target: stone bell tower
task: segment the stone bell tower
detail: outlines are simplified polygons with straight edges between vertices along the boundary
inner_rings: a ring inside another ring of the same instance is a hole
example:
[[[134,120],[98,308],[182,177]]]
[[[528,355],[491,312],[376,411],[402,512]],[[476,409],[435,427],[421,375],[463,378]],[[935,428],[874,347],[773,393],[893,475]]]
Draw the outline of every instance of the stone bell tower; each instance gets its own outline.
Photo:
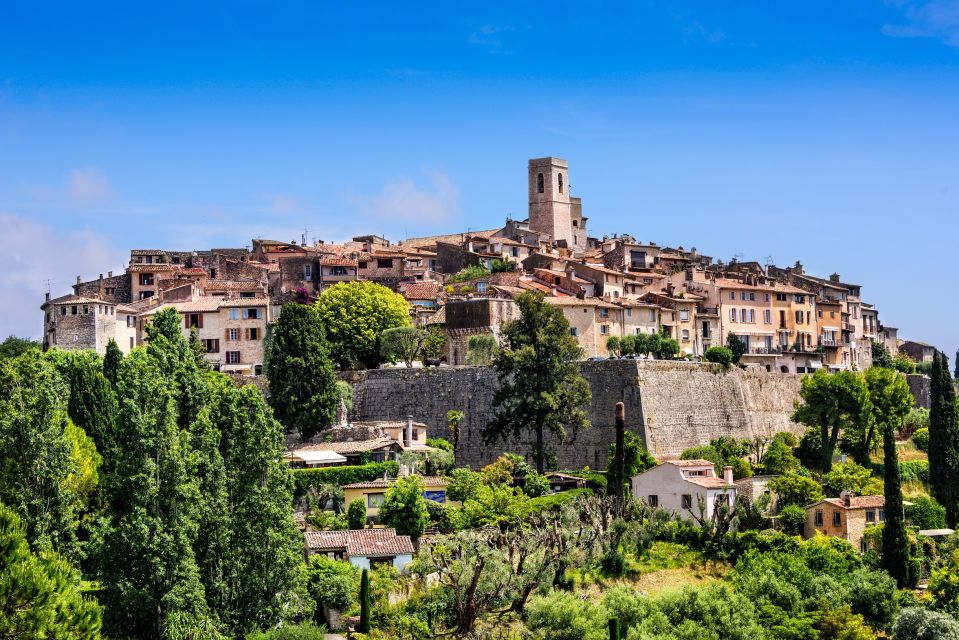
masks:
[[[581,200],[569,196],[568,162],[563,159],[551,157],[528,160],[529,218],[530,229],[539,232],[549,234],[553,242],[565,246],[574,251],[580,251],[586,248],[586,238],[585,219],[581,214]]]

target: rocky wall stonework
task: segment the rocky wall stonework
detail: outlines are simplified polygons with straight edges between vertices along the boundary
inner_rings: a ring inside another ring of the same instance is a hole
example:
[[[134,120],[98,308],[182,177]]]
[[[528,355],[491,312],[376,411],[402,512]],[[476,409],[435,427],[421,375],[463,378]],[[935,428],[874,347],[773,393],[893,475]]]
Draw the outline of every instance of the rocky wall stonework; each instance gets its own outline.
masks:
[[[685,449],[724,435],[739,437],[770,436],[779,430],[801,433],[802,428],[788,420],[799,391],[801,376],[734,370],[724,372],[711,365],[623,360],[581,363],[581,369],[591,386],[593,397],[588,413],[593,428],[571,435],[564,445],[548,438],[561,468],[605,468],[608,450],[614,436],[614,403],[624,401],[628,428],[641,436],[654,456],[676,457]],[[476,467],[491,463],[503,450],[526,454],[531,450],[532,435],[525,433],[516,439],[491,445],[484,444],[480,432],[492,416],[492,395],[496,385],[495,372],[488,367],[447,367],[436,369],[385,369],[343,374],[354,386],[352,420],[396,420],[410,415],[428,425],[430,437],[451,438],[446,425],[447,410],[461,410],[466,414],[457,451],[458,462]]]

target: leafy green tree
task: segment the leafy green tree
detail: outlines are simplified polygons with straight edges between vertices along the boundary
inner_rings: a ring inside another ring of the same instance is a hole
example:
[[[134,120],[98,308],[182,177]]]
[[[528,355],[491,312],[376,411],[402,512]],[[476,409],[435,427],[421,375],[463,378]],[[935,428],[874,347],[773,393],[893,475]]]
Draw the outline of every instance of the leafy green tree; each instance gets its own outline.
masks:
[[[470,499],[475,495],[476,491],[482,482],[482,474],[472,471],[469,468],[461,467],[455,469],[450,473],[447,488],[447,497],[451,500],[462,503]]]
[[[438,359],[444,355],[447,342],[446,336],[439,324],[431,324],[426,326],[427,337],[421,350],[422,358],[427,358]]]
[[[854,430],[861,434],[857,442],[865,442],[866,461],[868,465],[868,446],[872,440],[873,428],[870,424],[870,408],[868,388],[862,376],[854,372],[844,371],[832,374],[819,370],[814,375],[803,377],[800,393],[803,402],[795,411],[792,417],[794,421],[819,429],[822,446],[821,468],[823,472],[828,472],[832,465],[832,459],[841,430]]]
[[[0,362],[0,501],[13,510],[24,522],[28,541],[34,550],[54,548],[75,563],[81,558],[81,550],[76,537],[80,504],[78,496],[74,494],[75,483],[69,480],[71,474],[82,471],[74,468],[72,445],[66,434],[69,423],[67,408],[68,388],[52,363],[37,350],[29,350],[20,356]]]
[[[703,357],[705,361],[721,364],[724,368],[730,366],[733,362],[734,356],[733,352],[730,348],[723,346],[713,346],[706,350]]]
[[[40,350],[40,343],[34,340],[26,338],[22,338],[10,335],[2,342],[0,342],[0,362],[20,356],[30,350]]]
[[[120,363],[123,359],[123,355],[114,339],[110,339],[107,345],[105,355],[103,361],[103,374],[112,385],[116,384],[119,367]]]
[[[364,529],[366,526],[366,518],[367,510],[363,500],[358,498],[350,502],[347,509],[347,520],[349,529],[354,530]]]
[[[343,369],[361,367],[374,368],[383,362],[380,347],[382,333],[387,329],[411,325],[408,302],[399,294],[382,285],[368,281],[338,283],[322,292],[315,304],[325,329],[333,361]]]
[[[309,590],[311,596],[319,607],[325,607],[337,611],[344,612],[351,608],[356,602],[356,590],[358,570],[349,562],[331,559],[321,555],[315,555],[310,558],[309,569]]]
[[[622,346],[621,338],[617,336],[609,336],[606,341],[606,349],[610,355],[620,355],[621,350]]]
[[[106,470],[112,468],[113,459],[117,456],[115,437],[115,422],[118,409],[118,404],[114,387],[104,373],[106,362],[102,363],[96,353],[91,351],[65,352],[50,351],[48,356],[54,360],[58,369],[69,386],[68,413],[73,422],[85,431],[93,440],[97,449],[107,462]]]
[[[357,630],[361,633],[369,633],[371,629],[370,619],[371,613],[371,603],[369,577],[367,569],[363,568],[362,573],[360,587],[360,622]]]
[[[518,438],[522,432],[532,432],[535,436],[534,454],[538,473],[544,473],[547,451],[545,436],[547,431],[563,442],[570,428],[574,431],[590,426],[584,407],[592,400],[589,384],[581,375],[575,362],[582,353],[560,308],[545,303],[543,294],[528,291],[516,299],[522,314],[520,318],[505,324],[502,331],[506,346],[497,356],[495,363],[499,384],[493,398],[494,418],[484,427],[483,438],[489,445],[510,435]]]
[[[821,486],[811,478],[794,473],[789,473],[772,479],[769,484],[770,489],[776,493],[780,507],[791,504],[803,507],[823,499],[824,494]]]
[[[529,498],[518,488],[512,487],[506,484],[481,484],[476,490],[473,496],[464,503],[463,514],[467,526],[476,527],[489,525],[516,524],[528,513]]]
[[[653,352],[656,358],[662,360],[667,360],[674,359],[680,352],[680,346],[677,340],[664,336],[660,336],[660,338],[655,344]]]
[[[727,336],[726,347],[732,352],[732,363],[738,364],[741,358],[746,352],[748,348],[745,342],[735,334],[730,331]]]
[[[873,340],[871,344],[871,353],[873,366],[893,369],[893,359],[884,343]]]
[[[467,364],[477,366],[487,366],[493,363],[499,350],[499,345],[495,337],[491,335],[474,335],[469,338],[467,346]]]
[[[454,453],[455,453],[460,437],[460,426],[465,416],[464,412],[457,410],[449,410],[447,413],[447,422],[453,438],[452,444]]]
[[[912,441],[918,451],[928,451],[930,438],[929,429],[924,427],[925,428],[920,428],[914,431],[912,435]]]
[[[8,639],[29,638],[67,638],[79,640],[100,640],[101,608],[93,599],[83,598],[79,588],[79,576],[66,560],[49,549],[36,554],[32,553],[26,537],[26,527],[14,511],[0,504],[0,638]]]
[[[798,504],[789,504],[779,510],[777,516],[780,530],[789,535],[800,535],[806,519],[806,513],[803,507]]]
[[[381,354],[387,362],[401,360],[405,363],[407,368],[411,368],[429,338],[429,334],[424,330],[413,327],[394,327],[383,331],[381,335]]]
[[[429,521],[429,517],[423,495],[423,484],[418,476],[409,476],[405,478],[399,478],[394,485],[385,494],[383,503],[379,509],[380,520],[389,526],[395,528],[398,535],[408,535],[415,541],[423,534]]]
[[[907,354],[900,352],[892,359],[892,368],[896,369],[896,370],[906,374],[913,374],[917,372],[916,368],[916,364]]]
[[[916,496],[909,499],[910,505],[906,507],[906,513],[911,525],[920,529],[943,529],[947,526],[945,509],[933,498],[926,496]]]
[[[852,461],[836,463],[828,473],[822,476],[823,485],[832,496],[837,496],[844,490],[849,490],[858,495],[873,495],[882,490],[881,481],[872,477],[872,471]]]
[[[794,454],[792,448],[780,438],[774,438],[770,443],[763,456],[761,461],[763,472],[768,475],[779,475],[796,472],[800,466],[800,461]]]
[[[892,640],[959,640],[959,623],[952,616],[920,607],[910,607],[902,610],[895,622],[892,629]]]
[[[933,367],[931,373],[931,399],[929,433],[929,484],[932,495],[946,508],[948,525],[955,528],[959,522],[959,483],[955,482],[959,475],[959,417],[957,411],[955,388],[948,373],[948,364],[944,355],[938,352],[934,356]]]
[[[545,495],[549,493],[550,489],[548,478],[544,475],[535,472],[531,472],[526,475],[523,480],[523,490],[526,495],[530,497],[537,497]]]
[[[273,330],[270,360],[267,369],[270,390],[269,401],[275,415],[286,429],[298,432],[305,441],[334,422],[339,401],[335,377],[321,318],[314,306],[289,303],[284,306]]]

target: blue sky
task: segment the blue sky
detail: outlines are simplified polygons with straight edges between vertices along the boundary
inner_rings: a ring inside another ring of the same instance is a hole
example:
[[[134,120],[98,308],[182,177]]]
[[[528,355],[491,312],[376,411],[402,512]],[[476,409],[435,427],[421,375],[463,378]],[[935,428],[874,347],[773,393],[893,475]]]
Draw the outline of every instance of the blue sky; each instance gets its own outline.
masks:
[[[0,332],[39,336],[41,298],[49,278],[55,295],[66,292],[75,277],[121,270],[129,247],[198,248],[241,246],[257,235],[290,241],[309,228],[309,237],[335,241],[373,231],[393,238],[497,226],[507,214],[526,216],[526,159],[552,154],[569,159],[571,192],[582,196],[592,235],[623,232],[664,244],[693,246],[710,255],[791,263],[799,259],[813,272],[860,283],[886,323],[900,328],[901,336],[930,341],[952,353],[959,344],[952,253],[959,244],[959,0],[863,2],[408,3],[233,3],[204,7],[197,3],[6,3],[0,10],[0,220]]]

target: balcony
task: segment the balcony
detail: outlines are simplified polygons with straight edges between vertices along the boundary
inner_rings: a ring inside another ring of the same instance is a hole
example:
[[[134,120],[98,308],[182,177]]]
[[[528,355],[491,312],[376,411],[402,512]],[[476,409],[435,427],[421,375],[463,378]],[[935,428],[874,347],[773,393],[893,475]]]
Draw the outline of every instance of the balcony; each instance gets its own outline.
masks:
[[[854,324],[847,322],[842,322],[841,327],[843,331],[855,332],[856,329]]]
[[[820,345],[824,347],[835,348],[844,346],[844,341],[840,339],[832,338],[826,338],[824,337],[820,339]]]
[[[783,353],[783,348],[776,346],[772,347],[750,347],[747,352],[751,355],[777,355]]]

